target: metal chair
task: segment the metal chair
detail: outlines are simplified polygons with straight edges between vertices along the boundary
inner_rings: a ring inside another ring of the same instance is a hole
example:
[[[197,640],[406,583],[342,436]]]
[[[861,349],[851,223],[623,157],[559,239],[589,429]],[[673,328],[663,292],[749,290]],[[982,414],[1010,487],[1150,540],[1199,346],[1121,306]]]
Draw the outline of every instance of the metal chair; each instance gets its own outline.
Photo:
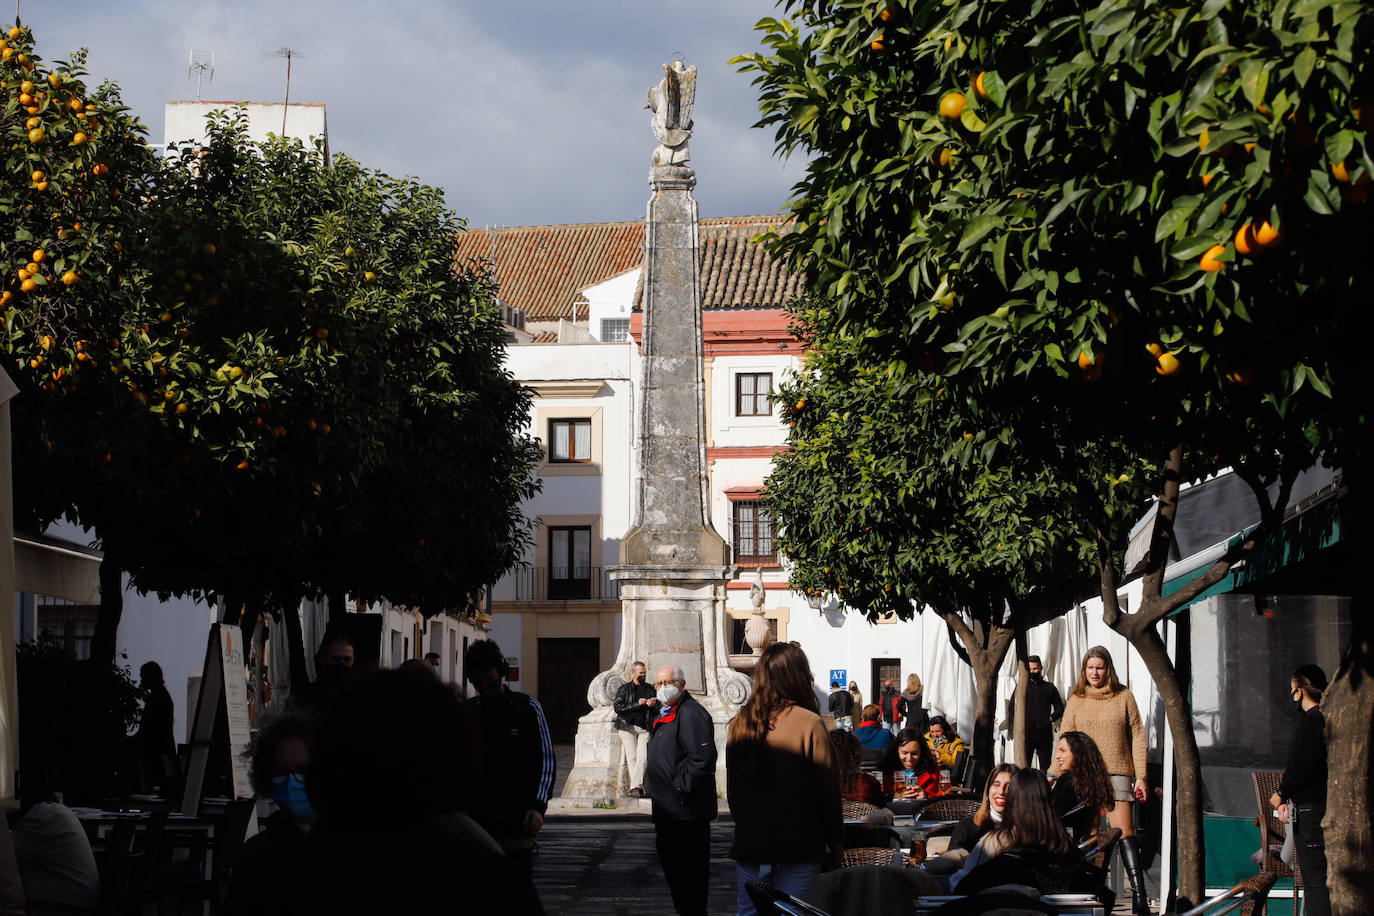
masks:
[[[1237,913],[1241,916],[1265,916],[1268,894],[1276,880],[1273,874],[1262,872],[1258,875],[1242,882],[1187,911],[1179,916],[1227,916],[1232,913]],[[1222,909],[1213,909],[1221,905]]]
[[[1284,864],[1272,850],[1273,845],[1281,845],[1287,832],[1287,825],[1278,819],[1270,803],[1270,798],[1277,792],[1283,773],[1275,771],[1252,771],[1252,779],[1256,796],[1261,847],[1261,875],[1270,875],[1276,879],[1293,878],[1293,915],[1298,916],[1298,894],[1303,885],[1301,872],[1296,864],[1292,867]]]
[[[968,749],[965,748],[957,752],[953,765],[950,769],[950,780],[951,786],[964,789],[970,788],[968,782],[973,770],[973,760]]]
[[[754,903],[761,916],[819,916],[830,916],[826,912],[803,901],[762,881],[754,880],[746,883],[746,892]]]
[[[868,866],[884,866],[903,867],[904,863],[900,848],[886,847],[860,847],[843,850],[841,854],[841,867],[846,868]]]

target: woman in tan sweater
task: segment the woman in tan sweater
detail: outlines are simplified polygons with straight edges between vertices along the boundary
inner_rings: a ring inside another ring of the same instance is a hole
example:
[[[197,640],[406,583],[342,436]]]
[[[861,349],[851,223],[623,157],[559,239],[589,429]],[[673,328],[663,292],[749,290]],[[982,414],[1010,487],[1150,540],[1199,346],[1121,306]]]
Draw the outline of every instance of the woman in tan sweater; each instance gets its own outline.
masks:
[[[800,648],[780,642],[765,649],[754,670],[751,695],[729,726],[726,752],[727,796],[736,831],[730,854],[737,861],[737,903],[740,916],[752,916],[757,912],[745,889],[746,881],[759,879],[804,899],[823,864],[837,863],[842,846],[841,795],[828,737],[819,712],[808,661]]]
[[[1121,847],[1123,863],[1132,886],[1133,912],[1138,914],[1150,912],[1134,827],[1132,801],[1145,802],[1148,790],[1146,779],[1146,738],[1137,703],[1131,691],[1120,683],[1107,648],[1096,646],[1089,649],[1083,660],[1079,681],[1067,700],[1059,734],[1077,731],[1090,736],[1100,752],[1112,785],[1114,805],[1107,813],[1110,825],[1122,829]],[[1049,769],[1050,777],[1058,777],[1057,764]]]

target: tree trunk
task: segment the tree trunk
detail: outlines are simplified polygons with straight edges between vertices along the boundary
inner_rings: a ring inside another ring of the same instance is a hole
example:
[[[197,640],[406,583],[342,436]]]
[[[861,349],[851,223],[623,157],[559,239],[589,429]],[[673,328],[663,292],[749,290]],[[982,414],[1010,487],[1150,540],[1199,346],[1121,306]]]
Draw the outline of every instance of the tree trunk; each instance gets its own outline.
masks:
[[[1205,856],[1199,751],[1192,725],[1191,710],[1180,684],[1177,672],[1167,653],[1166,647],[1155,626],[1141,626],[1135,615],[1126,615],[1114,629],[1123,635],[1142,658],[1165,706],[1166,718],[1173,739],[1175,764],[1178,872],[1178,910],[1190,908],[1202,900],[1205,892]],[[1164,888],[1160,894],[1167,898],[1168,889]]]
[[[997,694],[996,687],[997,672],[1013,640],[1014,632],[1012,626],[975,620],[971,627],[959,613],[935,609],[935,613],[943,619],[962,644],[973,672],[978,693],[970,754],[975,764],[971,785],[982,785],[991,769],[994,752],[992,722]]]
[[[123,571],[117,558],[107,548],[100,564],[98,574],[100,597],[90,656],[92,660],[113,664],[115,659],[118,629],[121,621],[123,609]]]
[[[1027,708],[1029,688],[1028,652],[1024,629],[1018,629],[1015,639],[1017,666],[1017,679],[1013,704],[1013,720],[1011,724],[1011,730],[1014,746],[1014,761],[1018,767],[1025,768],[1031,765],[1031,749],[1028,745],[1027,726]],[[1047,762],[1041,761],[1041,767],[1048,769]]]
[[[1325,718],[1328,759],[1327,806],[1323,821],[1332,909],[1335,916],[1365,916],[1374,910],[1374,770],[1371,766],[1371,735],[1374,731],[1374,612],[1369,599],[1367,575],[1355,573],[1351,639],[1335,679],[1324,696],[1321,707]],[[1374,535],[1369,526],[1374,517],[1374,488],[1365,462],[1347,464],[1345,477],[1351,492],[1355,563],[1359,564],[1374,556]],[[1370,455],[1368,440],[1356,451]]]
[[[342,588],[337,588],[326,591],[326,600],[328,623],[331,627],[339,622],[346,611],[346,593]]]

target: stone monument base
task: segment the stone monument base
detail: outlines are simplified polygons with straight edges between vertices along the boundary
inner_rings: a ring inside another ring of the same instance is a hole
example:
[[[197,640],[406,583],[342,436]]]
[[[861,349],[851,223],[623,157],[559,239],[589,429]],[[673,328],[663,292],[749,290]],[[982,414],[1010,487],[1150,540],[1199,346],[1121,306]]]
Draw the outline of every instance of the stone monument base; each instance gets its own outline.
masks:
[[[688,692],[712,714],[718,753],[716,780],[719,793],[725,792],[725,743],[728,724],[749,694],[750,679],[729,667],[723,630],[725,614],[725,586],[733,569],[722,566],[613,566],[610,574],[621,583],[623,609],[621,647],[614,667],[598,675],[587,689],[591,711],[580,719],[575,742],[575,760],[562,794],[563,808],[570,804],[623,806],[629,789],[628,776],[612,704],[631,662],[644,661],[651,679],[659,665],[679,665],[686,675]]]

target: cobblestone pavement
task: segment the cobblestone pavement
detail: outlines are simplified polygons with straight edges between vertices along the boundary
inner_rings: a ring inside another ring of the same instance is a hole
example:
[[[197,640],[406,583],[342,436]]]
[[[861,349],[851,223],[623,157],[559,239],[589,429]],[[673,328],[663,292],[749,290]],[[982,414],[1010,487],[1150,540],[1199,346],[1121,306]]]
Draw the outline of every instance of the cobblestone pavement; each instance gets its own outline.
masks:
[[[647,815],[606,817],[584,816],[550,817],[539,836],[538,852],[534,864],[535,884],[548,916],[642,916],[674,912],[655,851],[653,827]],[[710,912],[722,916],[735,913],[734,862],[726,857],[733,834],[733,824],[726,817],[712,824]]]

